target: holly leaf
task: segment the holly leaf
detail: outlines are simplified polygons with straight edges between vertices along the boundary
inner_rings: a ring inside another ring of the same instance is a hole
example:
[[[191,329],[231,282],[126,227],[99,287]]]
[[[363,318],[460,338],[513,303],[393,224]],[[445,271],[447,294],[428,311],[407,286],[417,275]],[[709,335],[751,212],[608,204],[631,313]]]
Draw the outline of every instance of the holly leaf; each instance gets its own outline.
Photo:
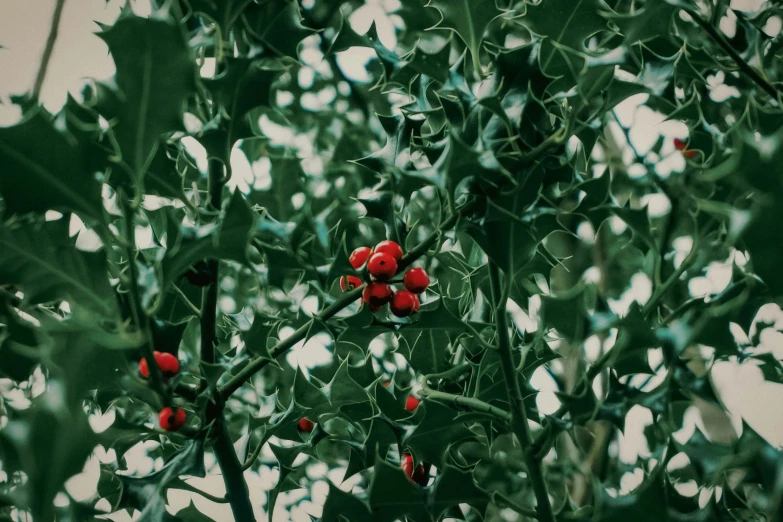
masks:
[[[420,423],[403,438],[403,445],[409,446],[415,456],[419,460],[440,466],[443,459],[443,455],[450,445],[473,436],[472,432],[467,429],[458,412],[433,401],[428,401],[418,407],[424,409],[424,415]]]
[[[417,522],[425,522],[433,519],[427,510],[423,493],[405,474],[400,467],[387,462],[378,456],[375,463],[375,470],[368,489],[369,504],[374,516],[372,520],[381,520],[388,521],[397,520],[403,516],[407,516]]]
[[[478,486],[471,472],[460,470],[452,466],[446,465],[439,473],[433,487],[433,491],[430,498],[430,506],[435,519],[439,519],[443,512],[454,505],[465,504],[473,506],[482,514],[486,511],[489,501],[489,496],[487,492]]]
[[[298,55],[297,51],[299,43],[308,36],[315,34],[313,30],[306,27],[302,24],[302,17],[299,10],[298,2],[291,0],[267,0],[260,5],[253,3],[243,12],[243,19],[248,33],[263,44],[273,49],[279,54],[297,59]]]
[[[64,220],[46,222],[40,225],[27,225],[0,228],[0,283],[17,285],[24,290],[24,301],[34,304],[66,300],[74,300],[85,306],[104,313],[108,310],[115,310],[115,298],[108,281],[108,269],[103,252],[86,252],[75,249],[75,240],[68,236],[68,222]]]
[[[159,145],[162,134],[183,129],[183,117],[186,99],[196,91],[196,70],[187,44],[179,27],[171,19],[145,18],[129,15],[122,17],[113,25],[99,35],[108,45],[116,66],[116,83],[120,91],[118,98],[111,103],[99,108],[112,124],[112,128],[122,159],[137,183],[141,184]]]
[[[491,22],[501,16],[503,12],[497,8],[495,0],[430,0],[426,7],[437,9],[440,13],[441,19],[435,28],[449,30],[455,32],[468,48],[471,54],[475,70],[480,73],[482,69],[480,62],[480,56],[482,40]]]
[[[0,162],[3,166],[3,174],[0,178],[0,191],[7,214],[22,214],[32,212],[42,213],[49,210],[72,211],[91,221],[103,221],[103,206],[101,198],[101,187],[86,164],[84,157],[75,140],[55,129],[50,116],[40,109],[12,127],[0,128]]]

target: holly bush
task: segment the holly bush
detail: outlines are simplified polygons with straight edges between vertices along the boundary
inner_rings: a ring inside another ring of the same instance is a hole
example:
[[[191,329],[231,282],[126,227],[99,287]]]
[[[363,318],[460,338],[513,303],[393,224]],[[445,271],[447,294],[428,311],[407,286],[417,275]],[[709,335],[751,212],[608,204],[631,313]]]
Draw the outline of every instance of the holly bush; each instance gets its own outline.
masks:
[[[756,365],[767,381],[783,383],[783,366],[760,339],[782,327],[759,309],[781,303],[783,243],[778,227],[783,211],[783,44],[778,1],[744,12],[726,0],[401,0],[393,4],[342,0],[155,1],[148,17],[126,8],[114,24],[99,29],[117,69],[113,82],[92,82],[52,115],[31,95],[12,99],[22,114],[18,122],[0,129],[0,296],[2,400],[0,404],[0,520],[90,521],[118,511],[142,521],[210,520],[194,504],[174,514],[166,502],[172,489],[229,505],[236,521],[318,518],[325,521],[402,520],[781,521],[783,454],[749,425],[728,414],[710,372],[722,360]],[[91,455],[102,455],[93,497],[76,500],[65,485]],[[641,138],[628,110],[638,106],[657,122],[671,122],[680,134],[662,136],[654,125]],[[201,491],[191,478],[221,475],[226,496]],[[629,431],[639,431],[642,449],[629,456],[620,450]],[[725,281],[700,289],[714,267],[724,267]],[[249,489],[247,479],[272,478],[263,494]],[[132,471],[140,453],[156,462],[147,472]],[[313,346],[329,352],[318,364],[310,354]]]

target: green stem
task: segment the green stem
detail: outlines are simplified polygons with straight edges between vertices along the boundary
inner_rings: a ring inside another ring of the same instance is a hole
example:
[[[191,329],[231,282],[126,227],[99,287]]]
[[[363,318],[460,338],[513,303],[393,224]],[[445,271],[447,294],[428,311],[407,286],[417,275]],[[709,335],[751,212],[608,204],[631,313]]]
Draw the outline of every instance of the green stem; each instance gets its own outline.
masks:
[[[449,402],[461,407],[474,411],[489,414],[506,423],[512,422],[512,417],[510,413],[500,408],[496,407],[478,399],[434,390],[427,388],[423,388],[419,393],[423,398],[438,401]]]
[[[511,343],[508,330],[506,306],[508,283],[505,290],[501,287],[500,276],[500,270],[494,262],[490,261],[489,267],[491,291],[495,309],[495,319],[497,327],[498,345],[498,350],[512,416],[512,428],[521,445],[529,448],[534,442],[528,423],[527,413],[525,408],[513,358]],[[525,452],[525,462],[536,499],[536,511],[538,518],[541,522],[554,522],[555,519],[546,485],[541,463],[533,453]]]
[[[740,56],[737,52],[713,26],[696,12],[690,9],[682,9],[690,15],[694,22],[704,29],[708,34],[732,59],[741,70],[769,95],[780,103],[779,97],[780,92],[765,79]]]
[[[316,320],[325,321],[333,317],[360,297],[365,285],[345,293],[333,303],[325,308],[312,319],[303,325],[291,335],[278,343],[269,350],[271,358],[263,358],[259,357],[252,360],[218,390],[221,399],[225,400],[238,389],[256,373],[299,342],[306,338]]]
[[[141,345],[142,353],[148,364],[151,386],[156,392],[164,397],[166,404],[170,402],[170,393],[164,381],[162,373],[154,358],[154,350],[152,333],[147,316],[143,309],[138,282],[138,269],[135,258],[136,254],[135,249],[136,242],[135,235],[135,226],[134,222],[135,208],[124,192],[120,191],[117,195],[117,199],[124,218],[123,248],[128,264],[127,282],[129,291],[130,305],[133,322],[145,334],[146,342]]]

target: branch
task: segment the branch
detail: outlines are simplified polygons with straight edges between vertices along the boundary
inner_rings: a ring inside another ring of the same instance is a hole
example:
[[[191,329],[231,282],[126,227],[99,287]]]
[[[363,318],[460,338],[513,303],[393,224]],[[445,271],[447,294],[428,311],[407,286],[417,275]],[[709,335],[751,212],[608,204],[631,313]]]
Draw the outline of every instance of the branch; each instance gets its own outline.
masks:
[[[243,476],[243,471],[233,446],[230,434],[226,424],[223,412],[224,403],[216,392],[215,401],[207,404],[205,412],[205,424],[213,423],[216,435],[213,445],[213,450],[222,473],[226,491],[226,496],[236,521],[254,520],[253,510],[250,502],[248,488]],[[201,312],[201,362],[214,365],[216,359],[215,354],[217,307],[219,284],[219,263],[217,259],[208,259],[207,268],[211,283],[207,286]],[[211,160],[209,164],[209,200],[207,204],[209,209],[220,210],[222,205],[222,191],[224,180],[222,161]]]
[[[325,308],[312,319],[295,331],[292,335],[281,341],[270,349],[270,358],[257,357],[250,362],[218,390],[221,400],[225,400],[238,389],[255,374],[275,359],[286,352],[296,344],[306,338],[316,320],[321,321],[327,321],[354,302],[361,296],[364,286],[365,285],[345,293],[333,303]],[[402,271],[426,253],[430,247],[438,241],[444,231],[449,228],[456,222],[457,216],[452,214],[442,222],[440,226],[404,256],[398,264],[398,271]]]
[[[489,267],[491,291],[494,302],[498,341],[498,350],[512,416],[512,428],[521,445],[530,447],[533,443],[533,438],[530,431],[526,412],[513,358],[511,343],[508,331],[506,303],[508,296],[507,291],[510,285],[507,283],[504,291],[501,287],[500,278],[500,270],[494,262],[490,261]],[[555,519],[540,462],[533,453],[525,452],[525,460],[536,499],[536,510],[538,519],[542,522],[555,522]]]
[[[52,18],[49,35],[46,42],[39,69],[35,81],[32,94],[34,99],[38,100],[46,75],[48,67],[57,37],[61,18],[65,0],[57,0]]]
[[[713,40],[720,45],[742,71],[748,76],[760,87],[774,99],[780,103],[779,97],[780,92],[765,79],[740,56],[737,52],[713,26],[696,12],[690,9],[682,9],[688,13],[695,22],[706,31]]]
[[[213,448],[215,455],[220,467],[226,489],[226,496],[236,521],[251,521],[256,520],[254,516],[252,506],[249,499],[249,491],[243,476],[243,470],[231,441],[230,434],[221,410],[214,426],[217,432]]]

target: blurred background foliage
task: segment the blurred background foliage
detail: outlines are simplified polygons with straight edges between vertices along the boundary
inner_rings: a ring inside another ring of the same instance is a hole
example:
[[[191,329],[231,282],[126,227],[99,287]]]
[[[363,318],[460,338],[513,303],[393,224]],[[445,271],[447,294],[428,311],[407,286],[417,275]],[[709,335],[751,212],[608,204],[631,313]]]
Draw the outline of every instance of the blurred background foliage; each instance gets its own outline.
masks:
[[[778,221],[783,217],[782,6],[773,0],[746,11],[726,0],[401,0],[394,2],[323,0],[175,0],[153,2],[145,14],[126,6],[115,22],[99,29],[117,69],[113,80],[91,82],[53,114],[38,104],[39,83],[32,93],[9,100],[21,117],[0,130],[0,325],[0,520],[129,520],[246,520],[570,520],[783,521],[783,440],[732,411],[737,402],[718,388],[717,367],[783,384],[782,244]],[[338,277],[357,273],[347,261],[351,249],[393,239],[434,279],[418,313],[407,320],[361,308],[357,292],[342,294]],[[177,354],[184,370],[171,381],[140,379],[136,364],[153,349]],[[162,431],[156,424],[158,410],[171,403],[187,410],[187,427],[178,433]],[[433,468],[425,486],[409,482],[399,465],[403,451]],[[88,494],[74,495],[74,481],[91,455],[100,468]],[[172,491],[189,492],[197,502],[177,511],[166,507]],[[221,474],[226,488],[214,494],[193,484]],[[780,418],[775,402],[756,404],[763,416]],[[296,429],[302,416],[317,423],[311,435]],[[424,399],[413,413],[404,408],[411,392]],[[150,457],[154,464],[142,474],[134,462]],[[206,287],[187,276],[195,270],[205,276]]]

